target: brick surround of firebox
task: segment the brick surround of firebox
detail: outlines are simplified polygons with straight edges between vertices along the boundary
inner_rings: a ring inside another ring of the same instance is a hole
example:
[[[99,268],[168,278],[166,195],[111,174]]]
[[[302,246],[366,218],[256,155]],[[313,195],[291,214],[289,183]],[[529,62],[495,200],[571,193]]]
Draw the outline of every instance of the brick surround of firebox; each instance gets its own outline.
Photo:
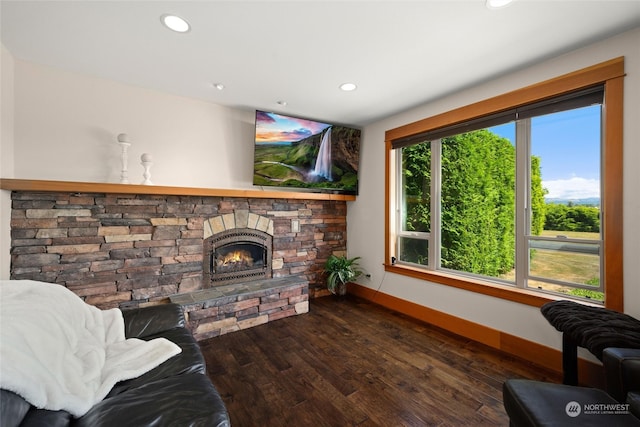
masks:
[[[297,277],[308,281],[308,297],[325,295],[322,273],[323,264],[331,253],[344,253],[346,249],[346,201],[338,200],[184,196],[176,195],[13,191],[11,218],[11,279],[31,279],[64,285],[89,303],[101,308],[142,306],[167,302],[171,296],[196,292],[206,289],[203,278],[203,242],[211,231],[209,227],[230,218],[258,218],[269,223],[273,234],[273,278]]]

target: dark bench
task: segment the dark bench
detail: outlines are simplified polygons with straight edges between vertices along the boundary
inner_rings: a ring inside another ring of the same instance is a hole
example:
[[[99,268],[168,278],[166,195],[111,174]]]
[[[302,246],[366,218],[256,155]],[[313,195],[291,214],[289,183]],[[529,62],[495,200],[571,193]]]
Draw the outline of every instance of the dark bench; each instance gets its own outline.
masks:
[[[503,402],[512,427],[571,426],[587,427],[616,426],[640,426],[640,349],[607,348],[602,352],[606,390],[584,387],[548,383],[524,379],[508,379],[503,385]]]
[[[561,300],[547,303],[541,307],[541,312],[550,324],[562,333],[562,348],[563,384],[578,385],[577,346],[587,349],[602,362],[604,349],[611,347],[640,349],[640,321],[626,314],[604,308],[584,305],[573,301]]]

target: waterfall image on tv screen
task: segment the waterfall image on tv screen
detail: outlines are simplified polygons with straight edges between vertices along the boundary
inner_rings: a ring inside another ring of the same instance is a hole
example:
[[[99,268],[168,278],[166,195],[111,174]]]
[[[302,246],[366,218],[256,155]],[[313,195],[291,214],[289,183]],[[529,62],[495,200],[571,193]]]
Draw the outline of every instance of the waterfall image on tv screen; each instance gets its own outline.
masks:
[[[361,130],[358,129],[273,113],[256,110],[255,134],[254,185],[315,189],[319,191],[330,191],[357,195],[359,152]]]

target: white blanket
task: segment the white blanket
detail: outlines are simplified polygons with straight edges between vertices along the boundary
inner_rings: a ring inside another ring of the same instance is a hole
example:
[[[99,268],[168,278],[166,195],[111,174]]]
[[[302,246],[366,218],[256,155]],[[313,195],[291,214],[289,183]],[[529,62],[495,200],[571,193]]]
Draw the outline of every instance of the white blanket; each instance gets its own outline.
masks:
[[[120,309],[102,310],[85,303],[76,295],[61,285],[25,280],[0,281],[0,388],[15,392],[36,407],[53,410],[65,410],[77,417],[83,415],[95,404],[103,399],[118,381],[134,378],[152,369],[182,351],[177,345],[163,338],[146,341],[135,339],[125,339],[123,318]]]

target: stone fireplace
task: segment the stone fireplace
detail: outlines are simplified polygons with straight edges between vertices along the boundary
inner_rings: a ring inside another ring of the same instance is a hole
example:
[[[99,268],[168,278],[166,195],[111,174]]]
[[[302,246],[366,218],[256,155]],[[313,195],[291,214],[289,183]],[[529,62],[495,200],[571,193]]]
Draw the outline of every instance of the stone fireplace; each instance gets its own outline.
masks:
[[[203,288],[270,278],[272,277],[272,256],[273,234],[272,221],[267,217],[251,214],[247,211],[239,210],[231,214],[210,218],[207,223],[203,248],[203,269],[204,275]]]
[[[190,327],[199,340],[288,316],[307,312],[309,298],[327,294],[322,275],[323,265],[330,254],[346,252],[346,197],[321,195],[279,194],[257,191],[241,191],[194,189],[169,187],[41,181],[2,180],[3,190],[12,189],[11,232],[11,279],[33,279],[67,287],[88,303],[103,309],[115,307],[124,308],[175,302],[183,306]],[[231,247],[252,260],[236,260]]]

